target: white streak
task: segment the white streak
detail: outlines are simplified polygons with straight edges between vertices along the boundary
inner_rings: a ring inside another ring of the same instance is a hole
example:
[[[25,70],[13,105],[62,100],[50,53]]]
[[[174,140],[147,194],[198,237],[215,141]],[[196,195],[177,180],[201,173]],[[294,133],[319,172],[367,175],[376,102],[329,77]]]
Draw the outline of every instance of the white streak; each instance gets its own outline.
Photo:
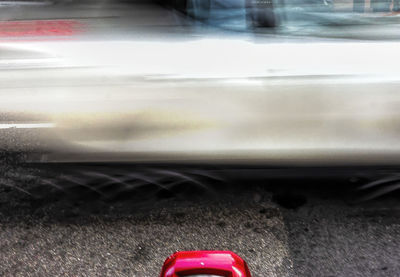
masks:
[[[55,124],[51,123],[10,123],[6,124],[0,124],[0,129],[8,129],[12,128],[21,129],[29,129],[48,128],[54,128],[55,126]]]

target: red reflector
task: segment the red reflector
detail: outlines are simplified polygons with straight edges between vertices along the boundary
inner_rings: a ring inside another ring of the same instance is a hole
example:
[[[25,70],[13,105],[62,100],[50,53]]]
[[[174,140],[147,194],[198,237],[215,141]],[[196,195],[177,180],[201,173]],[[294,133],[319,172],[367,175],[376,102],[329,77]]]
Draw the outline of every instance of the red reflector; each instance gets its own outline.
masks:
[[[83,24],[78,21],[74,20],[28,20],[24,21],[4,21],[0,22],[0,37],[16,37],[39,36],[70,36],[76,34],[82,30]]]
[[[247,264],[243,259],[234,253],[229,251],[184,251],[175,253],[165,260],[160,276],[161,277],[166,277],[203,276],[240,277],[251,277]]]

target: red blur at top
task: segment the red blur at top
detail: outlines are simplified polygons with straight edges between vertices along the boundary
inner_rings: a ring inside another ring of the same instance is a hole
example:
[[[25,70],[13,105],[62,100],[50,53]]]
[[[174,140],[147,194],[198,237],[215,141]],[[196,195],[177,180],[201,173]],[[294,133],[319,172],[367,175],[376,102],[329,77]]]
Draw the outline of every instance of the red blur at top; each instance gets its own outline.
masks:
[[[47,36],[49,37],[54,36],[71,36],[76,34],[82,30],[83,24],[76,20],[71,20],[67,19],[61,20],[32,20],[10,21],[0,21],[0,37],[28,37]]]
[[[225,277],[251,277],[247,264],[243,259],[234,253],[229,251],[182,251],[174,254],[167,258],[163,266],[160,277],[180,277],[198,275],[209,275]]]

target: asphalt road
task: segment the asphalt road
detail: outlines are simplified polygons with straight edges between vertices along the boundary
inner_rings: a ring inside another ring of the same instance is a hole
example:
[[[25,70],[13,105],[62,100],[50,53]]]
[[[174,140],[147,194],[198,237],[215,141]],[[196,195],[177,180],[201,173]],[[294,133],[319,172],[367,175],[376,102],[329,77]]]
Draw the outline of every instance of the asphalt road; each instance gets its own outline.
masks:
[[[318,181],[297,180],[287,181],[242,181],[238,184],[229,183],[213,184],[203,181],[204,191],[187,184],[180,188],[161,192],[150,185],[139,191],[119,190],[117,182],[109,187],[107,195],[95,193],[87,188],[89,181],[72,187],[65,183],[58,183],[58,189],[44,180],[65,179],[72,171],[54,174],[53,169],[38,170],[20,166],[5,166],[3,162],[0,195],[0,276],[157,276],[165,258],[173,252],[181,250],[212,249],[233,250],[247,260],[254,276],[397,276],[400,271],[400,218],[400,207],[399,196],[395,194],[379,199],[358,204],[349,204],[349,195],[344,193],[347,182],[332,183],[322,179]],[[51,171],[53,177],[44,177]]]

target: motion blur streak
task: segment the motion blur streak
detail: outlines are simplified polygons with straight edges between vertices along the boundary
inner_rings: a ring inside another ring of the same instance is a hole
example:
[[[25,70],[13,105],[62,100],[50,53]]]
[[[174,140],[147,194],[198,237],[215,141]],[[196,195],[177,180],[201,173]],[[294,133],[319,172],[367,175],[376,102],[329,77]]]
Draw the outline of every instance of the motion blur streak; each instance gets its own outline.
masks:
[[[27,123],[23,124],[13,123],[15,124],[0,124],[0,129],[7,129],[11,128],[24,129],[29,129],[50,128],[54,128],[55,126],[54,124],[50,123],[37,123],[31,124]]]
[[[309,163],[397,163],[400,153],[400,94],[400,72],[396,58],[399,48],[397,18],[383,16],[379,13],[359,14],[328,11],[311,13],[319,16],[312,19],[306,10],[301,17],[267,28],[246,25],[246,13],[253,11],[242,4],[231,10],[221,1],[212,2],[209,18],[198,17],[189,10],[178,11],[172,7],[167,8],[139,0],[135,5],[116,3],[58,4],[14,10],[14,15],[3,13],[0,28],[0,108],[1,148],[45,153],[40,161],[97,161],[162,162],[169,161],[274,162],[283,161]],[[242,24],[242,31],[234,32],[219,26],[220,19],[227,25]],[[9,32],[15,32],[16,41],[6,43]],[[39,41],[22,42],[17,39],[44,38]],[[34,124],[26,128],[18,128],[16,124]],[[287,8],[291,15],[298,14],[297,9]],[[48,37],[68,37],[72,39],[53,40]]]
[[[75,35],[82,30],[82,25],[79,21],[73,20],[24,20],[22,21],[6,21],[0,22],[0,37],[10,37],[43,36],[70,36]]]
[[[35,49],[44,49],[58,56],[63,56],[65,65],[84,67],[103,67],[102,71],[111,74],[140,76],[148,78],[186,78],[190,79],[207,78],[232,78],[236,80],[241,78],[258,77],[319,76],[356,77],[363,78],[363,81],[400,80],[397,62],[392,61],[400,46],[400,42],[329,42],[307,43],[257,43],[234,39],[196,39],[182,42],[138,41],[62,42],[43,43],[33,43],[29,46]],[[16,44],[2,44],[13,48]],[[290,79],[285,81],[294,82]]]
[[[19,43],[2,44],[3,49],[33,52],[40,50],[44,64],[55,57],[57,64],[34,68],[16,65],[14,70],[1,71],[0,109],[9,119],[1,124],[15,124],[14,118],[22,114],[53,124],[50,132],[40,136],[42,143],[35,142],[35,148],[52,152],[47,159],[61,161],[65,159],[93,161],[127,160],[132,161],[149,160],[153,161],[218,159],[222,161],[249,160],[258,161],[279,160],[299,160],[332,162],[337,161],[383,163],[395,161],[400,153],[400,145],[398,141],[400,118],[399,73],[397,63],[391,57],[396,56],[400,44],[396,42],[349,42],[345,41],[308,43],[259,43],[234,39],[192,39],[181,42],[168,41],[109,41],[26,43],[21,48]],[[32,148],[21,142],[22,147]],[[17,143],[15,138],[8,143]]]

